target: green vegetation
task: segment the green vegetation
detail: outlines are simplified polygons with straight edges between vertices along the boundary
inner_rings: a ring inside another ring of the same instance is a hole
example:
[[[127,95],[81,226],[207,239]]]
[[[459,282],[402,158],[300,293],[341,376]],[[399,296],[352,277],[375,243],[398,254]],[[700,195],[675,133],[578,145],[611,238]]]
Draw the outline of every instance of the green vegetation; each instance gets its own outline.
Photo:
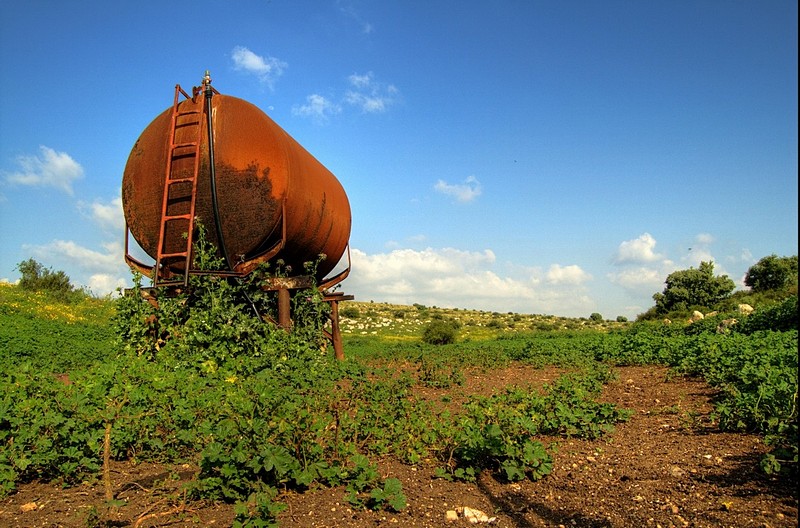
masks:
[[[798,278],[798,258],[796,255],[791,257],[778,257],[774,254],[761,259],[749,269],[743,282],[755,292],[764,292],[772,290],[782,290],[794,286],[796,289]]]
[[[19,287],[24,290],[35,292],[43,292],[53,299],[57,299],[65,302],[77,302],[88,296],[84,291],[73,287],[68,276],[62,271],[55,271],[50,268],[46,268],[34,259],[31,258],[18,264],[16,269],[20,272],[21,276],[19,282]]]
[[[730,296],[711,306],[720,312],[695,323],[642,320],[632,323],[592,317],[582,320],[375,303],[345,303],[342,307],[346,361],[335,361],[324,346],[323,326],[329,309],[313,288],[293,296],[294,329],[289,333],[271,324],[276,302],[258,286],[281,270],[261,269],[245,282],[205,276],[192,277],[189,293],[173,297],[157,294],[158,310],[145,298],[147,291],[138,284],[120,300],[60,299],[16,285],[0,286],[0,495],[10,493],[21,483],[41,478],[70,484],[102,479],[106,459],[192,462],[200,468],[186,496],[234,503],[237,526],[271,526],[281,509],[280,490],[304,490],[317,486],[342,486],[352,507],[399,511],[407,505],[399,480],[381,477],[375,461],[388,455],[411,465],[432,464],[439,478],[472,481],[485,469],[508,481],[545,478],[552,470],[552,448],[536,438],[602,438],[630,413],[598,399],[602,386],[613,379],[615,365],[669,365],[677,373],[703,377],[719,391],[715,414],[720,429],[759,433],[773,450],[761,463],[764,472],[797,471],[797,297],[790,290],[749,293],[756,309],[749,316],[729,309]],[[513,364],[560,367],[566,373],[542,388],[512,387],[490,396],[465,395],[456,413],[448,403],[469,372],[489,371]],[[200,256],[214,266],[213,253],[199,239]],[[251,305],[256,305],[267,320],[259,320]],[[419,397],[434,390],[438,397]]]
[[[458,330],[460,327],[460,323],[453,319],[447,319],[439,318],[433,320],[424,327],[422,335],[422,339],[425,343],[438,345],[451,344],[455,342],[458,334]]]
[[[699,269],[691,268],[674,272],[667,276],[664,292],[654,294],[656,312],[663,315],[671,311],[699,308],[707,310],[729,296],[735,287],[734,282],[726,275],[714,276],[714,262],[701,262]]]

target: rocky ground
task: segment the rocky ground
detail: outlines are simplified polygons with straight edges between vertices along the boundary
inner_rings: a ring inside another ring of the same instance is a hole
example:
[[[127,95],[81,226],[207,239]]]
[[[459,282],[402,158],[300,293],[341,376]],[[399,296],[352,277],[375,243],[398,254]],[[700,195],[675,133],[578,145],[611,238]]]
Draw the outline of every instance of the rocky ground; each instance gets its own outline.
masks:
[[[541,439],[547,444],[554,442],[554,473],[537,482],[503,483],[488,473],[481,474],[475,483],[461,483],[432,478],[434,467],[411,467],[392,460],[378,461],[383,476],[400,478],[409,506],[400,513],[376,512],[353,509],[341,488],[319,489],[301,494],[287,493],[280,499],[289,506],[279,517],[281,527],[447,527],[474,526],[467,516],[474,515],[479,525],[502,527],[754,527],[765,528],[798,526],[798,498],[795,479],[765,476],[757,471],[758,461],[766,449],[758,436],[720,432],[710,420],[712,391],[701,381],[670,377],[666,369],[654,367],[617,368],[618,380],[606,386],[602,399],[636,411],[628,422],[619,425],[614,433],[596,441]],[[21,486],[17,493],[0,501],[0,527],[77,527],[230,526],[234,516],[231,505],[184,501],[180,486],[194,475],[193,466],[114,463],[111,474],[117,506],[106,505],[103,486],[98,483],[63,489],[57,484],[32,483]],[[475,393],[488,394],[510,384],[535,386],[554,379],[558,371],[512,367],[503,370],[468,374],[466,384],[456,389],[452,401],[458,403],[460,395]],[[419,397],[437,397],[429,390]]]

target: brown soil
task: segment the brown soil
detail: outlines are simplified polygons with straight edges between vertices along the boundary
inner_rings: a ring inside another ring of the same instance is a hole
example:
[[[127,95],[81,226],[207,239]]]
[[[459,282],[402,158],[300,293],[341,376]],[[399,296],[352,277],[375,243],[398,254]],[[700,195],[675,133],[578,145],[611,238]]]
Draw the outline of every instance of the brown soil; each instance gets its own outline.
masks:
[[[448,510],[460,512],[463,507],[474,508],[495,518],[488,526],[525,528],[530,527],[796,527],[798,523],[798,500],[795,480],[767,477],[757,471],[758,461],[767,448],[757,436],[719,432],[710,419],[712,391],[702,381],[670,377],[666,369],[651,367],[617,368],[618,380],[606,386],[602,399],[636,411],[632,418],[602,440],[543,439],[545,443],[555,442],[554,473],[537,482],[503,483],[485,471],[475,483],[459,483],[433,478],[433,466],[410,467],[389,459],[378,462],[383,476],[400,478],[409,506],[400,513],[357,510],[348,505],[343,488],[320,488],[301,494],[287,493],[280,499],[289,506],[279,517],[281,527],[369,527],[380,526],[447,527],[472,526],[461,514],[454,522],[446,519]],[[12,528],[117,526],[134,527],[230,526],[234,516],[231,505],[183,501],[181,485],[193,477],[196,467],[176,465],[116,463],[112,465],[113,493],[120,506],[106,506],[102,482],[63,489],[57,484],[32,483],[21,486],[17,493],[0,501],[0,526]],[[557,371],[515,367],[502,370],[468,375],[466,384],[454,392],[453,402],[468,393],[488,394],[513,384],[535,386],[555,378]],[[420,391],[421,397],[438,398],[444,391]]]

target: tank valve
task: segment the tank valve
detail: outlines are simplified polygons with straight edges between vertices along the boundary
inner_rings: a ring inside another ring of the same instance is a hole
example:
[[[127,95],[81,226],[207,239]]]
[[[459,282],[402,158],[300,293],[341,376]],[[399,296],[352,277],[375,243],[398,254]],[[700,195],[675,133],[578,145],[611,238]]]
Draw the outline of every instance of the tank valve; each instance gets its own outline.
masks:
[[[211,83],[211,78],[209,70],[206,70],[202,80],[202,85],[207,88]]]

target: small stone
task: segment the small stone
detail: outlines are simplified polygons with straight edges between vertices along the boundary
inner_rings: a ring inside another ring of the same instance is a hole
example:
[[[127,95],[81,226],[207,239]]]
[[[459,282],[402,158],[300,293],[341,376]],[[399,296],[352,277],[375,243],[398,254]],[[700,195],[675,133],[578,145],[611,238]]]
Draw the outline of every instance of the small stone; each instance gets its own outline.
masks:
[[[28,512],[36,510],[38,508],[38,504],[35,502],[30,502],[20,506],[20,510],[23,512]]]
[[[446,520],[450,522],[459,520],[458,519],[458,515],[456,511],[454,510],[447,510],[446,515]]]

